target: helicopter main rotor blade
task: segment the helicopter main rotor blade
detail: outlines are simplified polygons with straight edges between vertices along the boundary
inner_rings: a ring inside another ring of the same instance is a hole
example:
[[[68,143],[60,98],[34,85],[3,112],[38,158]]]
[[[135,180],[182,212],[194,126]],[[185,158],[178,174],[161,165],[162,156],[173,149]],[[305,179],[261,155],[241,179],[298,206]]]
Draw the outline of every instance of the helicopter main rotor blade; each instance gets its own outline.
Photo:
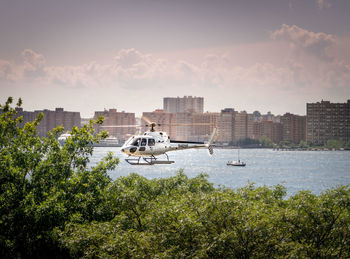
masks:
[[[152,124],[151,120],[146,117],[147,116],[143,116],[140,118],[149,124]]]
[[[161,124],[163,127],[163,125],[166,126],[214,126],[214,124],[210,123],[176,123],[172,124]]]
[[[115,128],[120,128],[135,127],[143,127],[140,125],[107,125],[103,126],[103,125],[99,127],[112,128],[112,127]]]

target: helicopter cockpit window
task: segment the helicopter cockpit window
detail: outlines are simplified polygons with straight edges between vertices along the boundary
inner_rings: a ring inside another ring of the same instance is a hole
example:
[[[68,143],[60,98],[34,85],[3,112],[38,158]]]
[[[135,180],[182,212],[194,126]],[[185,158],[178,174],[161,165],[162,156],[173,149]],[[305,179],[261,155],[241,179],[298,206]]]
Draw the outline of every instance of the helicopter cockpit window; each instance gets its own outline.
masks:
[[[146,146],[147,144],[147,139],[143,138],[141,141],[141,146]]]
[[[153,139],[149,139],[148,142],[149,147],[150,146],[154,146],[155,144],[155,140]]]
[[[134,146],[139,146],[140,142],[141,139],[139,138],[136,139],[130,144]]]

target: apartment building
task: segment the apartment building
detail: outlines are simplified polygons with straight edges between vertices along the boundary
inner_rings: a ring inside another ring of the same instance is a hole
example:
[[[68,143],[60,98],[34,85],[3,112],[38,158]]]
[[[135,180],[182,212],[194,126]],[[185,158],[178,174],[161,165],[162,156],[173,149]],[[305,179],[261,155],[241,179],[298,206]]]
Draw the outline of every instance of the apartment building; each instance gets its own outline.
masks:
[[[254,122],[253,125],[253,137],[251,138],[258,140],[263,136],[264,136],[268,137],[271,141],[275,143],[279,143],[283,138],[283,126],[282,124],[278,122],[269,121],[263,120],[265,121],[258,122]]]
[[[192,114],[194,113],[188,112],[178,112],[180,113],[176,113],[176,124],[180,125],[178,126],[175,127],[176,135],[176,139],[180,140],[189,141],[191,138],[191,129],[188,125],[192,124]],[[182,123],[183,125],[182,127],[181,125]]]
[[[190,137],[191,142],[192,141],[207,141],[214,130],[217,124],[218,119],[221,113],[217,113],[207,112],[205,113],[192,113],[191,123],[194,125],[190,127],[191,132]]]
[[[222,110],[217,120],[217,126],[218,132],[216,141],[219,143],[226,144],[232,144],[234,141],[234,135],[235,117],[236,111],[232,108],[226,108]]]
[[[17,116],[22,116],[23,120],[22,127],[25,123],[34,121],[40,113],[43,113],[43,118],[40,122],[37,128],[38,134],[41,138],[47,135],[48,131],[50,131],[54,128],[58,126],[63,126],[65,131],[70,131],[74,127],[81,127],[81,121],[80,112],[74,112],[66,111],[62,108],[56,108],[54,111],[46,109],[42,110],[35,110],[34,112],[28,111],[23,111],[23,108],[16,108]]]
[[[234,127],[234,137],[233,141],[235,142],[243,140],[248,138],[252,138],[253,134],[253,128],[254,118],[252,114],[248,114],[247,112],[243,111],[242,112],[238,112],[235,114]]]
[[[295,115],[290,113],[286,113],[281,117],[281,121],[283,129],[283,141],[287,141],[291,143],[298,144],[303,140],[304,142],[306,139],[306,116]]]
[[[333,139],[338,139],[344,141],[350,141],[350,100],[347,101],[347,103],[332,103],[328,101],[323,101],[315,103],[307,103],[306,107],[307,111],[306,128],[306,139],[307,141],[317,145],[321,145],[326,144],[328,140]]]
[[[174,113],[167,113],[163,111],[165,110],[159,109],[156,110],[152,112],[143,112],[142,117],[146,118],[146,120],[145,120],[141,120],[142,130],[142,131],[146,131],[150,129],[144,125],[148,124],[147,119],[148,120],[156,123],[161,125],[157,126],[156,130],[163,131],[167,133],[170,138],[175,139],[177,138],[176,133],[176,127],[174,126],[170,126],[176,123],[176,114]]]
[[[130,136],[136,133],[136,127],[133,127],[133,125],[136,125],[135,113],[130,113],[122,111],[123,112],[118,112],[117,109],[108,109],[110,110],[99,111],[95,111],[94,117],[95,121],[99,116],[104,116],[104,121],[101,126],[97,125],[95,127],[97,132],[104,130],[108,132],[110,136],[116,137],[119,141],[123,141],[127,140]],[[126,126],[130,124],[130,127],[118,127],[119,126]],[[111,126],[109,127],[100,127],[102,126]],[[116,125],[117,127],[112,127]]]
[[[167,97],[163,98],[163,110],[168,113],[181,113],[186,112],[203,113],[204,111],[204,99],[205,98],[201,97],[183,96],[185,97]]]

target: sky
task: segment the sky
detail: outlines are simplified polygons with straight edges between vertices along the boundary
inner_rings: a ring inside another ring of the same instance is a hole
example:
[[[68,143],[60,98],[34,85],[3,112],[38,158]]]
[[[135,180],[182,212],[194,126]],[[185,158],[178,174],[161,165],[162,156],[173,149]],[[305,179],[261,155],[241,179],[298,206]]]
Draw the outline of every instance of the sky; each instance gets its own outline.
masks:
[[[345,103],[350,97],[350,0],[124,0],[0,0],[0,103],[4,103],[8,96],[23,99],[23,109],[29,110],[53,109],[60,106],[68,111],[80,111],[83,118],[93,117],[94,111],[115,108],[119,111],[134,112],[139,117],[143,111],[149,112],[163,107],[163,97],[204,96],[204,111],[217,112],[225,108],[251,112],[257,110],[263,113],[283,114],[289,112],[302,115],[306,114],[306,104],[323,100]]]

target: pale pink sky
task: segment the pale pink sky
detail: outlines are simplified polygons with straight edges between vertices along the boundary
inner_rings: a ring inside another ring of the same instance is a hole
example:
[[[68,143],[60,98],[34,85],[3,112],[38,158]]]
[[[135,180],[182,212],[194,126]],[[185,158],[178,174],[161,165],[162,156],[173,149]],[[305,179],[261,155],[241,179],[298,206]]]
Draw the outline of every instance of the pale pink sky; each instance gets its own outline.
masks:
[[[176,0],[130,0],[126,1],[92,0],[77,1],[9,0],[0,0],[0,102],[4,102],[8,96],[23,97],[24,109],[29,110],[60,107],[72,111],[80,111],[83,117],[91,117],[95,110],[114,108],[140,114],[144,111],[151,111],[162,107],[162,97],[191,95],[205,97],[205,110],[215,112],[227,107],[250,112],[257,110],[263,113],[270,111],[276,114],[292,113],[305,114],[306,103],[327,100],[334,102],[346,102],[350,97],[350,1],[344,0],[255,0]]]

